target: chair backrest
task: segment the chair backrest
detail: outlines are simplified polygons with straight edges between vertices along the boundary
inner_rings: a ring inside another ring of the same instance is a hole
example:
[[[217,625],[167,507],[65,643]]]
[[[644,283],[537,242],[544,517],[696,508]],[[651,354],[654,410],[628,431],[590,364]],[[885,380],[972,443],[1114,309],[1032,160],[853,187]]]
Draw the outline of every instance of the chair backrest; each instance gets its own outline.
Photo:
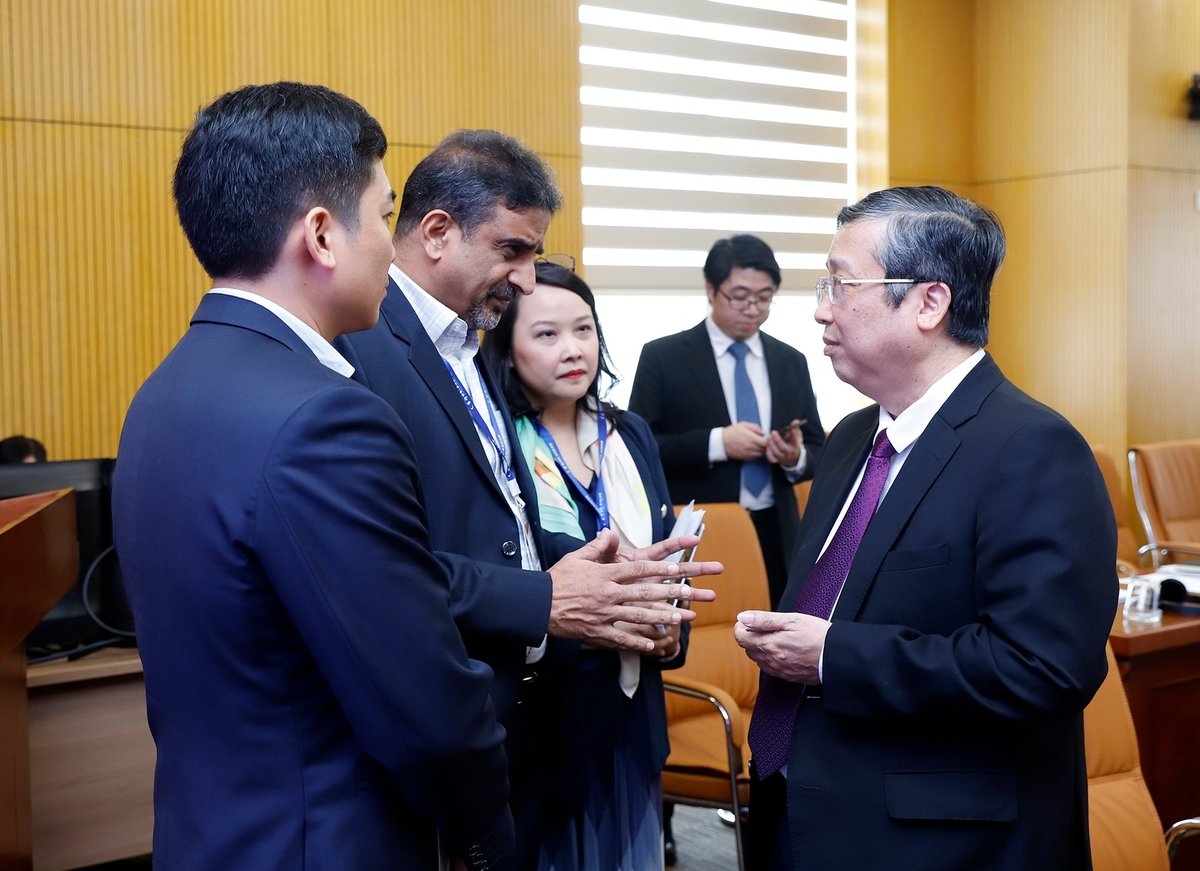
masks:
[[[1148,542],[1152,544],[1167,541],[1186,543],[1200,543],[1200,439],[1158,442],[1131,446],[1129,453],[1130,474],[1135,502]]]
[[[722,561],[725,569],[722,575],[700,578],[697,583],[717,591],[716,601],[695,605],[697,616],[692,624],[687,659],[679,674],[713,684],[727,691],[742,709],[751,709],[757,696],[759,670],[734,640],[733,629],[738,613],[745,610],[770,610],[765,567],[756,531],[746,509],[735,503],[706,503],[695,506],[705,510],[705,531],[697,553],[697,559]],[[668,706],[677,707],[676,714],[701,703],[668,695]]]
[[[1088,776],[1090,836],[1094,871],[1167,871],[1169,865],[1161,823],[1142,774],[1134,725],[1113,652],[1108,646],[1108,675],[1084,713],[1085,749]]]
[[[1092,448],[1096,462],[1103,476],[1115,516],[1117,529],[1117,552],[1118,566],[1124,563],[1127,570],[1120,574],[1135,572],[1139,564],[1138,555],[1138,543],[1132,526],[1127,498],[1123,488],[1117,466],[1110,452],[1103,446],[1093,444]]]

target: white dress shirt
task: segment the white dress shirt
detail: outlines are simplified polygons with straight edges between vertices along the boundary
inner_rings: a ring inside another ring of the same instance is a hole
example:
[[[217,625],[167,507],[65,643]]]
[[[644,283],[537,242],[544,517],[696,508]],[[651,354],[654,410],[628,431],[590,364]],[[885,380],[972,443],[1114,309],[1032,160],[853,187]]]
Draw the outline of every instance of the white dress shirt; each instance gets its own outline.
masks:
[[[266,309],[275,315],[299,337],[313,352],[319,362],[336,372],[347,377],[353,376],[354,368],[340,353],[313,328],[286,309],[274,302],[257,294],[234,288],[214,287],[207,292],[240,298],[254,303]]]
[[[750,350],[745,359],[747,373],[754,390],[758,406],[760,424],[765,433],[771,430],[771,393],[761,334],[757,331],[744,342]],[[704,320],[713,351],[730,419],[733,423],[738,421],[734,380],[736,361],[728,349],[735,341],[717,326],[710,315]],[[771,507],[774,502],[773,487],[767,486],[758,494],[752,494],[743,484],[739,496],[739,504],[752,511]],[[721,426],[710,430],[708,457],[710,464],[728,461]],[[799,480],[805,469],[807,461],[807,451],[802,444],[798,460],[794,467],[782,467],[789,481],[794,483]]]

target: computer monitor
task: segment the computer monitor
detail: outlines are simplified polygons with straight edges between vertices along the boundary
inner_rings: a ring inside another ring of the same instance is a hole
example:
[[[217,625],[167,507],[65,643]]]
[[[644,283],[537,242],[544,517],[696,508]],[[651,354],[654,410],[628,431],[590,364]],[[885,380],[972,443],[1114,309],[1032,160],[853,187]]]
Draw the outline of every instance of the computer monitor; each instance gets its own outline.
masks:
[[[75,491],[79,576],[76,583],[28,636],[27,651],[31,662],[57,654],[71,655],[106,643],[132,643],[133,625],[113,544],[111,502],[112,459],[88,459],[9,465],[0,465],[0,499],[72,487]]]

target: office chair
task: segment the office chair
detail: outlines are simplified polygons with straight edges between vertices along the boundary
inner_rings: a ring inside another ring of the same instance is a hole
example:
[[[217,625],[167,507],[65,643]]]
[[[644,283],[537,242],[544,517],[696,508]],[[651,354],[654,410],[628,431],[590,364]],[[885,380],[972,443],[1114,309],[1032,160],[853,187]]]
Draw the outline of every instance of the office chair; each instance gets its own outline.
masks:
[[[728,809],[733,813],[739,871],[744,868],[741,822],[748,802],[749,781],[747,731],[758,688],[759,670],[734,640],[733,631],[737,613],[747,609],[770,610],[766,573],[756,532],[747,511],[736,503],[712,503],[695,506],[705,510],[705,531],[696,559],[721,561],[725,567],[724,574],[705,578],[704,585],[717,591],[717,601],[698,605],[692,626],[686,663],[680,669],[662,673],[667,696],[667,715],[671,752],[662,775],[664,800],[678,804]]]

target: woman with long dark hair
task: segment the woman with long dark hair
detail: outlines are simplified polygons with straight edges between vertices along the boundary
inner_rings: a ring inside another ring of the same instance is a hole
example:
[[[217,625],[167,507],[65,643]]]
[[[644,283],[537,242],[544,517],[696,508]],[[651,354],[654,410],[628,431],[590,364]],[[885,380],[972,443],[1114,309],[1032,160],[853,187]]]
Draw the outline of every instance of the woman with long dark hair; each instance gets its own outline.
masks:
[[[521,450],[534,478],[545,546],[552,560],[594,538],[600,529],[613,528],[625,546],[642,547],[667,537],[674,517],[657,448],[647,424],[638,416],[621,410],[602,399],[601,380],[615,381],[589,286],[568,267],[540,262],[534,294],[513,300],[498,327],[489,334],[482,351],[513,413]],[[550,676],[551,742],[545,761],[551,791],[544,822],[539,871],[641,871],[663,867],[660,773],[668,752],[661,669],[682,665],[687,630],[675,627],[643,627],[657,642],[653,653],[644,655],[582,646],[573,661]]]

